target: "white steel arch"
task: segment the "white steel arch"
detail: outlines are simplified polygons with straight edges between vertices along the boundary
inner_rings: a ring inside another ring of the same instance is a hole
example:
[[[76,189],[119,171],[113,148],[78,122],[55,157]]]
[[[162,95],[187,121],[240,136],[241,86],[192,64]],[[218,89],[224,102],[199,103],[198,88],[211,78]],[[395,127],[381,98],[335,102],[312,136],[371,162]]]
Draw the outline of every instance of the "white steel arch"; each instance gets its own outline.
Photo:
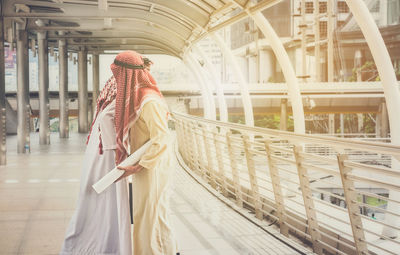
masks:
[[[254,117],[253,113],[252,104],[245,79],[244,79],[242,71],[239,66],[230,48],[227,47],[227,46],[217,33],[211,33],[211,35],[214,40],[219,46],[221,50],[223,55],[227,58],[233,69],[233,72],[239,84],[240,90],[241,92],[242,102],[244,110],[245,120],[246,125],[250,126],[254,126]]]
[[[193,55],[191,52],[188,52],[188,57],[191,61],[193,65],[194,69],[194,71],[197,71],[203,85],[204,90],[206,95],[207,95],[208,101],[207,105],[209,108],[209,118],[213,120],[216,120],[216,110],[213,92],[211,89],[209,84],[205,78],[206,77],[203,73],[202,67],[200,65],[198,61]]]
[[[228,122],[228,112],[227,105],[225,99],[223,87],[220,80],[217,75],[211,63],[208,59],[207,57],[201,49],[195,45],[193,45],[192,48],[204,61],[205,66],[211,75],[217,94],[219,111],[220,115],[220,121]]]
[[[265,36],[265,39],[269,42],[274,53],[281,67],[287,84],[288,90],[288,94],[291,101],[293,115],[294,121],[294,131],[298,133],[305,133],[305,125],[304,112],[302,100],[300,91],[299,86],[296,75],[291,62],[287,53],[280,39],[272,27],[267,19],[263,16],[259,10],[252,13],[246,8],[245,8],[236,2],[231,0],[231,2],[244,9],[249,17],[253,20],[260,29]]]
[[[211,106],[209,102],[212,101],[213,103],[213,98],[211,97],[210,99],[210,94],[208,89],[202,76],[199,72],[199,68],[195,65],[195,61],[188,53],[183,59],[183,60],[186,65],[190,70],[195,77],[198,82],[199,88],[200,88],[203,105],[204,114],[204,118],[216,120],[215,107],[215,103],[213,108]]]
[[[360,0],[346,0],[348,5],[366,40],[378,70],[379,75],[382,82],[385,97],[389,120],[391,139],[392,144],[400,145],[400,119],[398,113],[400,109],[400,94],[398,84],[390,57],[382,37],[376,24],[364,1]],[[387,224],[399,226],[400,224],[398,219],[389,214],[384,216]],[[397,236],[397,232],[393,228],[385,227],[382,234],[386,236],[393,237]],[[400,207],[398,204],[388,201],[388,207],[392,211],[399,211]],[[400,192],[394,191],[389,191],[389,198],[400,199]],[[399,161],[394,158],[392,168],[399,169],[400,164]]]

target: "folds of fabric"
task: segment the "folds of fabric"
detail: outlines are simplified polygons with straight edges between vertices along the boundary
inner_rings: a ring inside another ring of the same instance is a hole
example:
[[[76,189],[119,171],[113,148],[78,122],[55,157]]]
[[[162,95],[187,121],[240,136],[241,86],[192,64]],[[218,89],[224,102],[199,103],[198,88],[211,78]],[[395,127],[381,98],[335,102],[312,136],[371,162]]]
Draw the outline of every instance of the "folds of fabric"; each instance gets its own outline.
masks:
[[[116,80],[117,86],[115,121],[117,145],[116,154],[116,164],[118,164],[126,158],[128,154],[129,134],[129,130],[139,116],[140,111],[144,101],[148,99],[149,97],[162,98],[162,95],[158,88],[154,79],[148,71],[144,69],[144,64],[142,56],[136,52],[132,51],[126,51],[117,55],[114,62],[111,66],[111,69]]]
[[[88,142],[84,157],[82,170],[79,196],[76,208],[66,232],[65,239],[60,254],[65,255],[99,254],[123,255],[132,253],[131,243],[131,239],[129,203],[127,183],[126,179],[114,184],[101,194],[97,194],[92,188],[92,185],[105,175],[107,172],[115,167],[115,144],[114,113],[115,103],[111,103],[99,114],[97,119],[93,126],[92,134]],[[100,133],[102,133],[104,138],[104,154],[99,154],[98,150]]]
[[[150,254],[159,255],[175,255],[176,251],[176,244],[168,212],[169,204],[169,188],[170,182],[174,169],[174,161],[171,138],[168,127],[167,120],[167,107],[159,100],[150,100],[144,104],[140,116],[130,131],[130,143],[132,152],[141,146],[149,139],[152,141],[152,145],[146,152],[139,163],[145,168],[133,176],[133,219],[134,223],[133,242],[134,255],[146,255]]]

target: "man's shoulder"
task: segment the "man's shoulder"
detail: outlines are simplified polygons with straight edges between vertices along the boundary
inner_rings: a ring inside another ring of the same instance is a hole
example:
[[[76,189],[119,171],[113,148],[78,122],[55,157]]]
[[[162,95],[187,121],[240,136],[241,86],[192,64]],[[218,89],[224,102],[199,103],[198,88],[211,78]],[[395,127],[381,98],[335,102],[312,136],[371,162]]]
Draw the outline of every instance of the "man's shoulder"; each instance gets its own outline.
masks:
[[[162,99],[155,98],[151,98],[147,100],[146,100],[143,105],[143,109],[163,109],[167,110],[165,102],[164,103]]]

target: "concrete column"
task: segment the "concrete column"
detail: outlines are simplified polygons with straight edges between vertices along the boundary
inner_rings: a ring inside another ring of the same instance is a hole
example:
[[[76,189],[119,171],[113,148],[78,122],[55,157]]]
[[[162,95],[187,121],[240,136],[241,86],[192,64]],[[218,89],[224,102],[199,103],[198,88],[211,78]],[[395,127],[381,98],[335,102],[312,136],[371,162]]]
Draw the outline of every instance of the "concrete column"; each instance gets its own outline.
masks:
[[[87,53],[86,49],[81,49],[78,54],[78,127],[79,133],[88,133],[88,100],[87,67]]]
[[[334,3],[336,3],[336,1],[331,0],[327,0],[327,14],[328,18],[327,23],[327,66],[328,79],[328,82],[333,82],[334,80],[334,39],[333,41],[334,33],[333,35],[335,25],[334,22],[335,22],[334,13]]]
[[[94,115],[96,111],[96,106],[97,98],[99,94],[99,55],[98,53],[94,53],[92,56],[93,82],[92,102],[92,111]]]
[[[28,43],[28,35],[27,31],[23,28],[19,27],[19,24],[17,24],[17,117],[18,121],[17,130],[17,153],[25,153],[30,152],[29,121],[30,116],[29,95],[29,66]]]
[[[88,125],[89,125],[88,127],[89,129],[93,120],[93,113],[94,115],[92,105],[92,100],[88,100]]]
[[[5,87],[5,77],[4,48],[4,44],[3,21],[3,16],[1,16],[0,19],[0,165],[5,165],[6,163],[6,108]]]
[[[184,103],[186,112],[184,113],[190,114],[190,105],[191,99],[184,99]]]
[[[342,137],[344,137],[344,115],[342,112],[340,115],[340,132]]]
[[[313,0],[314,6],[314,12],[313,10],[314,18],[314,39],[315,45],[314,49],[315,61],[315,81],[319,83],[322,79],[321,72],[321,64],[320,43],[320,25],[319,0]]]
[[[362,80],[361,70],[362,62],[362,54],[361,50],[357,50],[355,51],[354,62],[354,68],[356,68],[356,72],[357,76],[356,78],[357,82],[361,82]]]
[[[39,78],[39,142],[42,146],[42,144],[50,144],[49,116],[49,81],[48,58],[48,47],[47,36],[46,32],[39,32],[37,37],[38,41],[38,58],[39,66],[38,64]]]
[[[274,60],[272,56],[272,52],[265,50],[261,50],[259,54],[259,63],[260,61],[259,68],[260,68],[259,73],[259,79],[260,83],[264,83],[268,82],[270,78],[274,75],[274,67],[273,69]]]
[[[257,57],[255,56],[250,56],[248,59],[248,64],[249,82],[250,84],[254,84],[258,82],[257,63]]]
[[[280,130],[282,130],[286,131],[287,129],[287,117],[288,119],[287,112],[287,99],[281,99],[281,106],[280,123]]]
[[[357,114],[358,131],[358,133],[362,133],[363,131],[363,114]]]
[[[382,0],[384,1],[380,1],[379,13],[379,17],[380,17],[378,25],[382,27],[387,26],[388,24],[388,2],[390,1],[386,0]]]
[[[68,105],[68,64],[67,47],[65,39],[60,39],[59,42],[59,138],[69,138],[69,127],[68,110],[69,112]]]
[[[335,134],[335,114],[329,114],[328,117],[328,130],[329,128],[328,133],[331,134]]]
[[[375,124],[375,129],[376,137],[381,137],[381,132],[382,116],[382,112],[381,107],[382,107],[380,104],[379,111],[376,115]]]

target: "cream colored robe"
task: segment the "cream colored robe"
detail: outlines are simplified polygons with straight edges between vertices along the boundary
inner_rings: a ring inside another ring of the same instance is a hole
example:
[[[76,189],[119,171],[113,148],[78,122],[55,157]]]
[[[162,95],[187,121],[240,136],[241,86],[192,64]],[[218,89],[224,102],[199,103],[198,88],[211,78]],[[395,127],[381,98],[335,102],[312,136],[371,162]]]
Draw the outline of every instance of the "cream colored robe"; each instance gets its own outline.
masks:
[[[148,255],[152,254],[169,255],[175,255],[176,251],[176,242],[172,231],[168,212],[169,202],[167,190],[174,170],[174,161],[171,137],[168,127],[167,116],[168,110],[165,104],[159,100],[152,100],[145,103],[138,119],[130,130],[130,145],[132,153],[150,139],[152,140],[152,144],[138,163],[145,168],[138,173],[133,175],[132,191],[134,232],[133,233],[133,245],[134,255]]]

